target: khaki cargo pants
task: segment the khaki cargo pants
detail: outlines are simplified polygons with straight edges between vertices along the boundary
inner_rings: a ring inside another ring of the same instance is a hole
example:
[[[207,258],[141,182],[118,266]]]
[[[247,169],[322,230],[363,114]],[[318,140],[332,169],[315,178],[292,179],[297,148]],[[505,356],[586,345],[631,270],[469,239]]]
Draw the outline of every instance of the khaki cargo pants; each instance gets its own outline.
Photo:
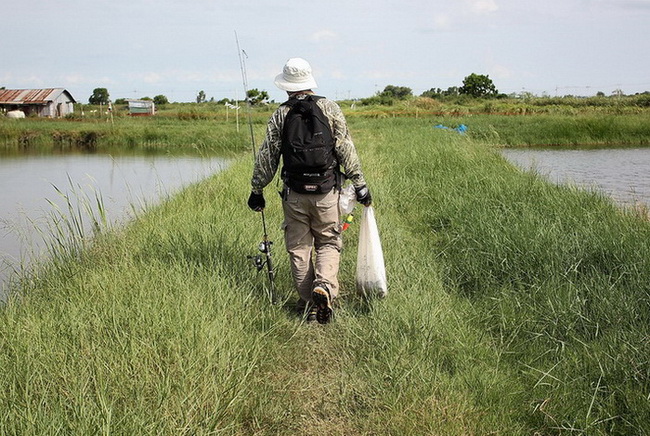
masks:
[[[339,190],[335,188],[331,192],[324,194],[301,194],[290,190],[283,200],[285,245],[290,257],[293,280],[302,302],[311,302],[311,296],[312,290],[315,286],[324,284],[329,288],[332,299],[338,295],[338,274],[342,245],[340,219],[338,206],[339,198]]]

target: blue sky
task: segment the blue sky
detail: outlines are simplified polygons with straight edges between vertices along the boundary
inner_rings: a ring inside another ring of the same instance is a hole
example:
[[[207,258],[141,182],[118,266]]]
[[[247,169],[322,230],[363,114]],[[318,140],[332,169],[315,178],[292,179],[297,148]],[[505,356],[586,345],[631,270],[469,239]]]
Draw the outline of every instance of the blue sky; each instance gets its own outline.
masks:
[[[242,49],[246,50],[249,87],[267,90],[274,100],[283,100],[284,94],[273,86],[273,79],[288,58],[299,56],[311,62],[318,85],[318,93],[332,98],[367,97],[389,85],[408,86],[417,94],[431,88],[459,86],[469,73],[488,74],[501,93],[531,92],[538,95],[595,95],[599,90],[609,95],[617,88],[628,94],[650,90],[650,0],[459,0],[451,1],[427,0],[231,1],[211,0],[0,0],[4,36],[0,46],[0,85],[9,88],[65,87],[80,101],[85,103],[95,87],[107,87],[112,99],[165,95],[172,101],[193,101],[200,90],[214,99],[243,97],[243,88],[234,34],[236,30]]]

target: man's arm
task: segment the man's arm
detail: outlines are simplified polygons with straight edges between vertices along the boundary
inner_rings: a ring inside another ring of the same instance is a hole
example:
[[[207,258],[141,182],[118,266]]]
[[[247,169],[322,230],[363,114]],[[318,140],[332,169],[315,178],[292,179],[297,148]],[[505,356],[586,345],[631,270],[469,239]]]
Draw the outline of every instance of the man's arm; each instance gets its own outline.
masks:
[[[322,109],[330,121],[334,137],[336,141],[335,149],[335,153],[340,165],[343,167],[345,176],[352,182],[355,188],[359,189],[366,185],[366,182],[361,167],[361,163],[359,158],[348,128],[347,122],[338,104],[330,100],[323,99],[323,105]]]
[[[269,120],[267,127],[266,136],[258,152],[254,166],[251,182],[252,193],[261,194],[264,187],[268,185],[273,179],[278,168],[280,159],[280,154],[282,142],[281,138],[283,121],[286,114],[286,108],[281,106],[274,113]]]

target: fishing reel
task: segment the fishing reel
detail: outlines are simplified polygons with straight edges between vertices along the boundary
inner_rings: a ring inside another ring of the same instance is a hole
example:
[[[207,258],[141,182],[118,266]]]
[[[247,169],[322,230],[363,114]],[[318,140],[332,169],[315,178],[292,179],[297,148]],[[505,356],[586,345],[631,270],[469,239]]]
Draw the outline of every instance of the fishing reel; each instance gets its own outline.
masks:
[[[261,254],[246,256],[251,261],[253,265],[259,273],[269,261],[269,257],[271,252],[271,245],[274,243],[271,241],[263,241],[258,244],[258,249]]]

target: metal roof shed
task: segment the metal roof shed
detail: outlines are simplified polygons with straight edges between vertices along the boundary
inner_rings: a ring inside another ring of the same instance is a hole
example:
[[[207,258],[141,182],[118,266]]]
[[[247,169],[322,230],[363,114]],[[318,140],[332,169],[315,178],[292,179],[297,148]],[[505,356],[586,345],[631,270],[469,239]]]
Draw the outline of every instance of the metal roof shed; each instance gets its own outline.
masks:
[[[0,107],[6,110],[22,110],[27,115],[35,115],[41,117],[63,117],[68,114],[74,112],[74,104],[76,101],[68,91],[62,88],[49,88],[45,89],[10,89],[0,90]]]
[[[128,104],[129,114],[133,116],[147,116],[155,114],[155,105],[153,101],[147,100],[142,100],[131,99],[127,100]]]

